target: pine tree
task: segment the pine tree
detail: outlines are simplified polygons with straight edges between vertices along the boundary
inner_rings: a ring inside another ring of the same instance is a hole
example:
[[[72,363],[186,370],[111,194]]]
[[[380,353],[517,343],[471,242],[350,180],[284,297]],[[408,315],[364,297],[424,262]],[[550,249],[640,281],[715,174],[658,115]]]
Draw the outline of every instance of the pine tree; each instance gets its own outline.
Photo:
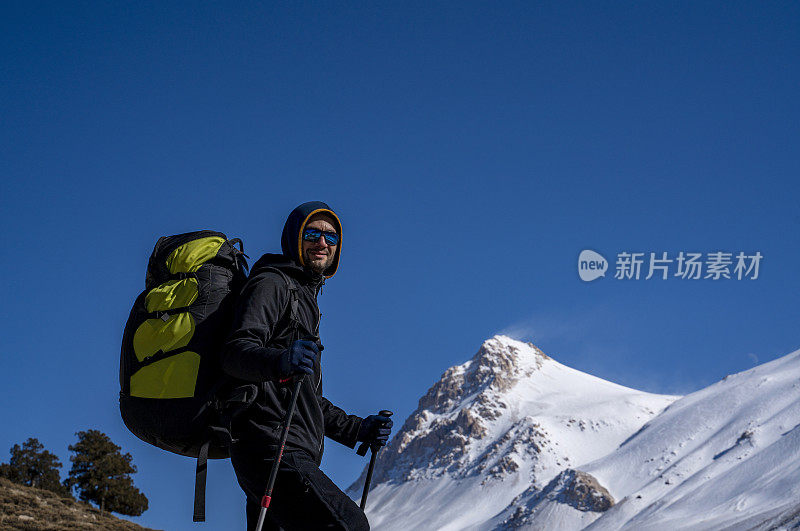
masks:
[[[74,454],[70,459],[72,466],[65,484],[70,488],[74,487],[78,493],[81,500],[95,503],[102,512],[106,511],[133,516],[141,515],[148,507],[148,499],[133,484],[130,474],[135,473],[137,468],[132,464],[132,456],[128,453],[120,453],[121,448],[112,442],[108,436],[97,430],[77,431],[78,442],[68,447]]]
[[[57,456],[44,449],[43,445],[35,438],[28,438],[22,445],[16,444],[10,449],[11,458],[8,463],[0,464],[0,477],[4,477],[14,482],[55,492],[63,496],[71,496],[70,490],[61,484],[60,473],[59,469],[62,465]]]

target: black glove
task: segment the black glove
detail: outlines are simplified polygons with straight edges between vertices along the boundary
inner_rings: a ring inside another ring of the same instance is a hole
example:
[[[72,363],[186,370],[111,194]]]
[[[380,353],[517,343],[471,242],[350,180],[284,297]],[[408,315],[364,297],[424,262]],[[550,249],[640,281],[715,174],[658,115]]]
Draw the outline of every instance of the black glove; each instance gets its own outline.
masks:
[[[319,348],[315,342],[306,340],[298,340],[293,343],[289,349],[283,351],[279,364],[280,378],[286,378],[296,375],[313,374],[314,368],[314,364],[319,353]]]
[[[359,428],[357,437],[357,441],[368,443],[371,446],[376,446],[381,447],[387,444],[390,435],[393,422],[389,417],[378,415],[371,415],[363,419]]]

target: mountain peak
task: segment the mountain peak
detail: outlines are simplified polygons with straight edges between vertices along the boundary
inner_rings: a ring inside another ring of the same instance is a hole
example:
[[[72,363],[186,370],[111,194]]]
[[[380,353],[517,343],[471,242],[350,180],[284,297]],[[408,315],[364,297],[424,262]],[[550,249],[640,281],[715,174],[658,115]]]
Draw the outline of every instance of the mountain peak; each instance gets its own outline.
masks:
[[[500,335],[485,340],[473,357],[465,363],[449,368],[419,401],[418,407],[407,419],[396,435],[380,453],[373,483],[391,485],[438,479],[459,480],[476,477],[480,486],[508,480],[520,485],[519,494],[531,481],[543,486],[564,468],[599,456],[628,437],[674,399],[628,389],[559,364],[534,345]],[[609,410],[620,409],[625,419],[620,421],[608,421]],[[569,444],[558,445],[563,433],[570,433]],[[350,486],[354,493],[363,477]]]
[[[445,372],[437,383],[432,386],[419,402],[418,411],[429,410],[434,413],[444,413],[450,411],[466,397],[482,393],[488,390],[503,392],[511,388],[515,382],[541,366],[543,361],[550,358],[531,343],[524,343],[499,334],[483,342],[477,353],[466,363],[452,367]]]
[[[499,369],[503,372],[512,372],[511,369],[518,371],[533,367],[539,368],[544,360],[550,359],[544,352],[532,343],[519,341],[504,335],[496,335],[485,341],[471,361],[485,366]]]

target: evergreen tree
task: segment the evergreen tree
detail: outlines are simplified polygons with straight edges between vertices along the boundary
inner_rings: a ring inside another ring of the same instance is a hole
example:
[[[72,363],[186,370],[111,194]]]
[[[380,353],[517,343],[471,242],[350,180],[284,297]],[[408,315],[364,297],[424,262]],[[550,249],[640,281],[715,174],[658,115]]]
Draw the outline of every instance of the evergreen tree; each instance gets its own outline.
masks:
[[[0,464],[0,477],[4,477],[14,482],[55,492],[63,496],[71,496],[70,490],[61,484],[60,473],[59,469],[62,465],[57,456],[44,449],[43,445],[35,438],[28,438],[22,445],[16,444],[10,449],[11,458],[8,463]]]
[[[128,453],[120,454],[121,448],[112,442],[108,436],[97,430],[77,431],[78,442],[68,447],[74,454],[70,459],[72,466],[65,484],[70,488],[74,487],[78,493],[81,500],[95,503],[102,512],[106,511],[133,516],[141,515],[148,507],[148,499],[133,484],[130,474],[135,473],[137,468],[132,464],[132,456]]]

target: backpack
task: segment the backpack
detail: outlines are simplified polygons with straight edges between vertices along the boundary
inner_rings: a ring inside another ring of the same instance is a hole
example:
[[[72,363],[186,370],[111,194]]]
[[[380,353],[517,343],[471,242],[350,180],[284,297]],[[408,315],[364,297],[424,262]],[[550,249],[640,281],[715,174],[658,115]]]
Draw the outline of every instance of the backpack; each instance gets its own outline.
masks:
[[[247,279],[247,265],[241,239],[229,240],[223,233],[206,230],[159,238],[148,262],[144,291],[136,298],[124,330],[120,362],[120,409],[123,421],[130,431],[142,440],[172,453],[197,458],[193,521],[205,521],[205,492],[207,460],[229,458],[231,418],[255,400],[256,385],[235,385],[223,373],[219,356],[230,327],[236,297]]]

